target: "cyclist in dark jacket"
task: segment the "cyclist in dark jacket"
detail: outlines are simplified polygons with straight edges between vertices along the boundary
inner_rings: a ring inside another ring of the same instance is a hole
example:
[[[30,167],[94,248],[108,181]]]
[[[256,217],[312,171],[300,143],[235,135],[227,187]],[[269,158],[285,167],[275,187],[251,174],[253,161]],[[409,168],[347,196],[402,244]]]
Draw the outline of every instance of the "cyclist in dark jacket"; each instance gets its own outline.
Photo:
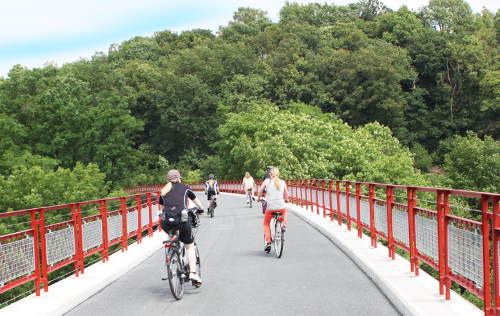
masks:
[[[202,283],[201,277],[196,272],[196,258],[194,244],[194,239],[192,235],[190,221],[181,221],[182,211],[188,209],[188,199],[192,200],[199,209],[199,213],[203,213],[203,206],[201,202],[190,188],[185,184],[180,181],[181,177],[178,170],[170,170],[167,175],[168,183],[161,190],[160,202],[163,206],[162,217],[160,224],[163,230],[168,234],[172,231],[179,230],[179,240],[183,242],[186,249],[190,271],[190,278],[196,286],[200,286]]]

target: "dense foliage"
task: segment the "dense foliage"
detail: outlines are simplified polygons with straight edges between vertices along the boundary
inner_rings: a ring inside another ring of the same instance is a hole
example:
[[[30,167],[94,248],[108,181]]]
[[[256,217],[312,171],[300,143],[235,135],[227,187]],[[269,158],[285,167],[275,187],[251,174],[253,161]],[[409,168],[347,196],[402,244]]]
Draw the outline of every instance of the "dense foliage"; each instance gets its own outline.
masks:
[[[486,10],[475,15],[464,0],[432,0],[417,13],[404,7],[394,12],[377,0],[363,1],[345,6],[288,3],[282,8],[279,21],[273,23],[261,9],[239,8],[231,21],[215,34],[208,30],[194,29],[177,34],[167,30],[157,32],[152,37],[135,37],[118,45],[113,44],[107,53],[97,53],[89,60],[81,60],[58,67],[51,66],[30,70],[18,65],[13,67],[6,78],[0,78],[0,190],[8,193],[0,198],[0,211],[28,207],[36,203],[55,203],[106,195],[112,190],[128,186],[162,181],[165,169],[172,166],[179,167],[189,180],[195,181],[216,170],[220,177],[240,177],[246,169],[259,175],[267,164],[279,165],[288,176],[329,177],[404,183],[428,183],[418,169],[427,172],[438,165],[444,175],[431,178],[433,184],[469,189],[498,190],[493,174],[498,174],[500,98],[499,38],[500,16]],[[12,190],[10,186],[27,177],[32,188],[45,181],[36,174],[54,175],[54,185],[64,187],[83,166],[93,166],[97,196],[75,193],[56,194],[60,199],[42,198],[33,193]],[[486,159],[476,159],[473,164],[456,157],[466,156],[475,149]],[[11,192],[27,194],[32,204],[13,199]],[[476,136],[465,136],[468,130]]]

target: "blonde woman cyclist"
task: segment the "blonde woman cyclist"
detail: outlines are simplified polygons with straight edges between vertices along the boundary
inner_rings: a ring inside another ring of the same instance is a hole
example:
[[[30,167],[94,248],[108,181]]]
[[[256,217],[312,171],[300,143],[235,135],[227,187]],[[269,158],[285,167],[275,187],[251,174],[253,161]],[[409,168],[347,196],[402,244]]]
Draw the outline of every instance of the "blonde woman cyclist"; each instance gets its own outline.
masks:
[[[168,183],[162,188],[159,203],[164,206],[162,212],[160,225],[165,232],[170,235],[172,231],[179,230],[179,238],[184,244],[187,254],[190,272],[189,277],[195,286],[199,287],[202,283],[201,277],[196,272],[196,257],[194,245],[194,239],[191,230],[191,221],[181,222],[181,212],[188,208],[188,199],[192,200],[198,208],[198,213],[203,213],[203,206],[201,202],[196,196],[189,186],[181,182],[181,177],[178,170],[169,170],[167,176]]]
[[[255,182],[253,178],[249,172],[246,172],[242,182],[242,186],[244,191],[246,194],[246,200],[247,198],[246,204],[248,204],[250,203],[250,199],[249,194],[249,192],[251,197],[253,200],[254,192]]]
[[[272,212],[279,212],[283,214],[285,228],[287,224],[287,215],[285,203],[288,201],[288,190],[285,181],[281,180],[279,176],[279,168],[273,167],[270,171],[270,178],[265,180],[259,189],[258,194],[257,202],[261,201],[261,199],[264,189],[267,194],[267,207],[264,218],[264,224],[265,246],[264,251],[268,253],[271,249],[271,234],[269,225],[272,218]]]
[[[216,201],[215,201],[218,194],[220,193],[218,183],[216,179],[214,174],[209,174],[209,178],[205,183],[205,193],[207,196],[208,207],[210,208],[211,207],[211,203],[215,203],[214,208],[217,206]],[[212,196],[214,196],[214,198],[212,201]]]

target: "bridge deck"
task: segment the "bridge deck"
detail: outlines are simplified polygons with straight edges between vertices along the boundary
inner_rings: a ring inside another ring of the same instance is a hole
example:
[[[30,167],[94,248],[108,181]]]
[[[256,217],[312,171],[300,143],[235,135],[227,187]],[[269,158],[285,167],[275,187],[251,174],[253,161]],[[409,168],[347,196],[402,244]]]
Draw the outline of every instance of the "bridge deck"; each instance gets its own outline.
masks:
[[[167,281],[160,281],[165,270],[163,264],[163,250],[158,251],[128,273],[69,312],[68,316],[87,315],[190,315],[394,315],[399,314],[373,283],[337,248],[323,236],[292,213],[289,218],[289,227],[283,257],[278,259],[263,252],[262,215],[258,204],[251,209],[245,206],[242,197],[222,195],[214,219],[203,217],[197,241],[202,257],[202,275],[204,283],[200,289],[193,289],[189,286],[183,299],[177,302],[172,298]]]

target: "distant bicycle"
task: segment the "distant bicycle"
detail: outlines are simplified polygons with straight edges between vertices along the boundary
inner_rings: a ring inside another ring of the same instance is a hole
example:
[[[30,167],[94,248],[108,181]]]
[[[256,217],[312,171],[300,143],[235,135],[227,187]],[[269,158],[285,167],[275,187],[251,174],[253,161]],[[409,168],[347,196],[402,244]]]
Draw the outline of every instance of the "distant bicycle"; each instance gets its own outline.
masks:
[[[208,212],[207,212],[210,217],[213,218],[214,216],[214,211],[217,206],[216,199],[216,195],[214,194],[209,201]]]
[[[252,189],[247,189],[246,192],[246,196],[248,199],[249,203],[249,207],[252,208],[252,204],[253,198],[252,193]]]
[[[179,231],[177,230],[171,235],[169,240],[163,242],[165,251],[165,263],[167,267],[167,276],[172,294],[176,300],[182,299],[184,292],[184,284],[190,281],[189,276],[189,266],[185,248],[183,244],[179,239]],[[190,215],[188,219],[193,227],[192,232],[193,236],[196,236],[200,221],[197,212],[197,208],[191,208],[187,210]],[[194,242],[195,253],[196,257],[196,264],[199,276],[201,276],[201,262],[198,248],[196,242]],[[193,280],[193,286],[198,287]]]

